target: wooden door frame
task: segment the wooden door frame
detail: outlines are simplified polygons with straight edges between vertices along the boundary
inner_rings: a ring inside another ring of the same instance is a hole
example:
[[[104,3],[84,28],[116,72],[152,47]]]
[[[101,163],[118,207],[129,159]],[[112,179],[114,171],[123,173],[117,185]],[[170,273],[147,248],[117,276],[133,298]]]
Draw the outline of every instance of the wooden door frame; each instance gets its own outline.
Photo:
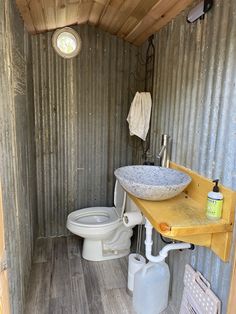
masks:
[[[235,314],[236,306],[236,244],[234,244],[233,249],[234,254],[233,261],[231,276],[230,290],[229,295],[227,311],[227,314]]]
[[[7,268],[4,268],[4,259],[6,259],[5,253],[5,249],[4,228],[4,222],[3,211],[2,200],[2,196],[1,183],[0,186],[0,263],[2,257],[2,271],[1,268],[1,262],[0,265],[0,314],[10,314],[9,298],[9,294],[8,275]]]

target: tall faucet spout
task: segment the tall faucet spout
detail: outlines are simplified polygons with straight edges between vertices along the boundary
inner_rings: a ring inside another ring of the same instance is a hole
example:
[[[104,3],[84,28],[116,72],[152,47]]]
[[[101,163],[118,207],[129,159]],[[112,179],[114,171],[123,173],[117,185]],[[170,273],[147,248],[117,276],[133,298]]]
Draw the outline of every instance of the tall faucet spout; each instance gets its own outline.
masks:
[[[162,144],[160,151],[156,157],[158,162],[158,166],[167,167],[169,167],[169,157],[170,139],[169,135],[165,134],[162,135],[162,139],[161,146]]]
[[[163,145],[161,148],[160,152],[158,153],[157,157],[160,158],[162,157],[166,148],[166,145]]]

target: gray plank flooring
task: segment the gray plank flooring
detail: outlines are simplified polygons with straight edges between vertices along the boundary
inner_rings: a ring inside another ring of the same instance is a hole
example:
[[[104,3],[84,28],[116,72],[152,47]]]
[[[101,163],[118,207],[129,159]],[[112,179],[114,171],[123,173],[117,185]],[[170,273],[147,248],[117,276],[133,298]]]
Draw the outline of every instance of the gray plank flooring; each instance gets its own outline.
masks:
[[[132,299],[126,292],[127,270],[127,258],[123,258],[109,261],[99,262],[90,262],[82,259],[81,254],[82,240],[78,237],[74,236],[66,237],[38,239],[36,245],[26,303],[25,314],[109,314],[134,314],[132,307]]]

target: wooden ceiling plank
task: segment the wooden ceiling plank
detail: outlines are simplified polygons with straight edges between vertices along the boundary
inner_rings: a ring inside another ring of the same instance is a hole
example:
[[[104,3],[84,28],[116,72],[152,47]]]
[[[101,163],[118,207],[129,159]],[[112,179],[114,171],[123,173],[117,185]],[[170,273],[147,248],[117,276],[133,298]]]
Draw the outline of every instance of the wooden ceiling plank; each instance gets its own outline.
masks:
[[[93,25],[97,25],[100,17],[103,11],[104,7],[104,5],[96,1],[93,4],[89,17],[88,21],[89,23],[89,24]]]
[[[132,29],[130,33],[126,35],[125,40],[127,40],[131,42],[135,40],[139,35],[143,33],[143,31],[149,28],[163,16],[165,15],[167,11],[172,9],[171,8],[180,0],[172,0],[168,1],[164,0],[159,0],[156,4],[140,22]]]
[[[167,24],[174,18],[184,10],[191,4],[193,3],[193,0],[179,0],[172,8],[171,10],[167,11],[165,15],[159,19],[156,23],[144,31],[133,43],[136,45],[141,45],[144,41],[148,39],[149,36],[157,32],[163,27]]]
[[[131,0],[133,1],[128,0],[123,2],[122,5],[119,10],[114,17],[109,27],[109,32],[113,33],[111,34],[116,34],[128,18],[136,8],[142,0]]]
[[[56,23],[55,28],[60,28],[66,26],[67,19],[66,18],[67,14],[67,10],[66,3],[64,0],[55,0],[55,13]]]
[[[35,34],[36,32],[30,10],[28,4],[26,0],[16,0],[16,4],[19,10],[21,16],[24,21],[25,26],[28,32],[32,34]]]
[[[88,1],[79,5],[78,10],[77,19],[77,23],[79,24],[83,24],[87,22],[88,22],[91,10],[93,6],[93,1]]]
[[[47,30],[46,24],[45,22],[45,18],[42,6],[41,1],[32,1],[28,2],[29,7],[34,25],[36,32],[39,33]]]
[[[146,15],[144,19],[140,21],[130,33],[124,37],[124,39],[130,42],[134,41],[143,31],[147,29],[148,26],[152,25],[157,21],[151,17],[152,16]]]
[[[99,24],[99,28],[100,26],[103,30],[108,31],[109,27],[110,23],[111,25],[112,19],[116,14],[116,10],[110,6],[108,6],[106,12],[105,16],[104,14],[101,20],[100,18]]]
[[[72,25],[77,24],[78,20],[78,16],[79,8],[81,1],[74,1],[70,0],[66,5],[66,21],[67,25]]]
[[[110,0],[106,0],[106,2],[104,6],[103,11],[102,11],[98,21],[97,25],[100,25],[100,22],[104,15],[105,14],[110,2]]]
[[[124,37],[129,33],[131,32],[134,27],[138,24],[151,9],[159,0],[144,0],[146,1],[141,1],[139,4],[132,13],[127,19],[125,23],[122,26],[117,33],[118,36],[123,38]],[[132,0],[128,0],[130,1]]]
[[[56,13],[55,1],[53,0],[41,0],[42,8],[45,20],[45,22],[47,30],[50,30],[55,29],[56,25],[56,20],[55,11]]]
[[[101,26],[101,28],[107,31],[109,31],[109,26],[111,25],[112,21],[116,15],[123,3],[123,1],[121,0],[111,0],[109,3],[105,12],[101,18],[99,22],[99,26]]]
[[[157,20],[157,17],[161,16],[163,14],[168,10],[174,6],[179,0],[168,0],[170,1],[163,0],[159,0],[152,8],[148,13],[148,15],[152,16],[153,18]]]

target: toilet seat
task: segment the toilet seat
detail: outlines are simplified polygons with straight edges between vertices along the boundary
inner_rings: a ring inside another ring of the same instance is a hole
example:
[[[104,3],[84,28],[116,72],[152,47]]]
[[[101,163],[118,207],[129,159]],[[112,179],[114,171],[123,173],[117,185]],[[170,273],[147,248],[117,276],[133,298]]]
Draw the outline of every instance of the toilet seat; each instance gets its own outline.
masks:
[[[101,228],[115,224],[120,220],[114,207],[88,207],[90,208],[86,208],[72,212],[68,217],[68,222],[73,225],[78,227],[95,228]]]
[[[91,208],[86,208],[72,212],[68,217],[67,222],[67,228],[73,233],[85,238],[95,239],[98,238],[101,240],[107,238],[111,232],[112,232],[122,223],[122,219],[118,217],[117,213],[113,207],[89,207]]]

